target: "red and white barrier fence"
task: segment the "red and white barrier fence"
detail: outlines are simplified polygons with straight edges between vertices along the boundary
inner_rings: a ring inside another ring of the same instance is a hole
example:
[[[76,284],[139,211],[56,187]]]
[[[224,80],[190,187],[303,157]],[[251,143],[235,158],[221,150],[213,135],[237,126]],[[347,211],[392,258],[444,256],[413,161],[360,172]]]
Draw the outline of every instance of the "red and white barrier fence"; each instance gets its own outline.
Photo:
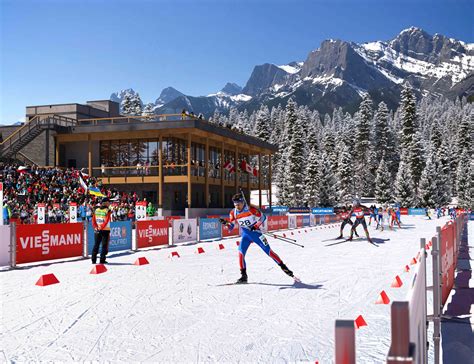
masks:
[[[427,245],[425,238],[420,240],[420,249],[416,257],[411,259],[416,266],[417,271],[409,291],[407,302],[393,302],[391,319],[392,323],[392,338],[390,350],[387,357],[387,364],[403,363],[427,364],[427,331],[428,321],[432,321],[434,325],[433,339],[434,343],[434,364],[440,364],[440,328],[441,314],[443,307],[446,302],[454,283],[458,252],[461,241],[461,235],[466,225],[466,214],[461,214],[455,221],[451,221],[442,227],[437,227],[437,233]],[[432,249],[433,262],[432,266],[433,284],[433,315],[427,316],[427,309],[426,258],[426,252],[428,248]]]

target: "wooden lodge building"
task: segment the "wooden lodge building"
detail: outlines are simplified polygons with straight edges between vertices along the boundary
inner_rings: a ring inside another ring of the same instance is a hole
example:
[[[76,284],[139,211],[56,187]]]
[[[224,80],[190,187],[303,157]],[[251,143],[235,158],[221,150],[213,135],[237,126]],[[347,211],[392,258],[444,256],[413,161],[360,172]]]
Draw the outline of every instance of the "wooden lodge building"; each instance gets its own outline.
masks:
[[[33,106],[26,108],[27,122],[20,126],[1,127],[0,159],[20,159],[40,165],[52,165],[62,167],[84,168],[90,175],[101,178],[102,182],[121,191],[136,192],[162,209],[163,215],[174,214],[184,214],[185,209],[192,209],[193,213],[186,211],[186,215],[191,217],[208,213],[217,213],[219,209],[232,207],[231,196],[242,188],[248,199],[251,190],[259,190],[259,204],[262,205],[262,190],[267,190],[271,206],[271,182],[272,169],[270,156],[277,151],[276,147],[257,138],[209,123],[205,120],[179,114],[126,117],[119,114],[119,104],[109,100],[99,101],[89,101],[86,105],[72,104]],[[238,168],[243,160],[258,170],[257,177]],[[235,171],[223,168],[226,163],[234,166]]]

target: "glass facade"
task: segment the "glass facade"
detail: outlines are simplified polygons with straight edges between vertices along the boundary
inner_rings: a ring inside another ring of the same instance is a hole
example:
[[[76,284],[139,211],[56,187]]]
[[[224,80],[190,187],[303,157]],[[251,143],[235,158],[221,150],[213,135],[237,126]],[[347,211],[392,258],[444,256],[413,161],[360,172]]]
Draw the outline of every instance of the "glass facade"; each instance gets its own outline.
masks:
[[[159,176],[159,139],[124,139],[122,140],[106,140],[100,142],[100,169],[96,175],[103,176]],[[244,159],[254,167],[258,166],[257,158],[253,157],[249,160],[247,155],[239,153],[238,161],[234,161],[235,151],[225,150],[223,158],[219,147],[209,146],[209,162],[208,176],[212,178],[219,179],[224,172],[224,180],[232,183],[235,179],[235,170],[240,169],[239,165]],[[178,137],[162,138],[163,176],[187,176],[187,141]],[[205,144],[191,142],[191,175],[197,177],[205,177],[206,173],[205,162]],[[249,177],[252,183],[258,184],[258,178],[241,170],[239,184],[246,185]],[[236,169],[232,172],[222,167],[229,161]],[[266,166],[268,158],[264,156],[262,162],[265,171],[269,172]],[[268,177],[266,172],[262,177],[265,186]]]

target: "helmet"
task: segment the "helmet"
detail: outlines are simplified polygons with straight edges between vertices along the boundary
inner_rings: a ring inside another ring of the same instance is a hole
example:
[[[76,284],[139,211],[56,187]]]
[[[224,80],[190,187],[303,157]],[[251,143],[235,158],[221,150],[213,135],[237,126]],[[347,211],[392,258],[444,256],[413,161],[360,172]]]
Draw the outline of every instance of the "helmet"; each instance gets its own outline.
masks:
[[[245,200],[243,196],[241,195],[243,194],[238,193],[236,194],[232,197],[232,201],[235,203],[243,203]]]

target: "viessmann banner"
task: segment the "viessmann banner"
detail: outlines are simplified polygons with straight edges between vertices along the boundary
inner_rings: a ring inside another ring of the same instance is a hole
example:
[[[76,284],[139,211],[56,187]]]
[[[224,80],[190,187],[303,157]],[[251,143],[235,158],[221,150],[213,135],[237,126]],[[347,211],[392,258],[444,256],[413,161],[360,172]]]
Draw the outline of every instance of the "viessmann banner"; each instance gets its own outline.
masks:
[[[141,248],[164,245],[169,245],[169,222],[166,220],[150,220],[148,221],[136,221],[136,236],[137,248]]]
[[[16,234],[16,243],[17,247],[16,260],[17,264],[65,258],[82,256],[83,252],[83,225],[79,223],[71,224],[46,224],[24,225],[17,225]]]
[[[132,226],[131,221],[119,221],[115,222],[110,222],[110,233],[109,252],[112,252],[126,250],[131,250],[132,246]],[[93,249],[95,238],[95,233],[91,223],[89,223],[87,231],[87,251],[90,256]],[[100,247],[99,250],[100,253]]]

